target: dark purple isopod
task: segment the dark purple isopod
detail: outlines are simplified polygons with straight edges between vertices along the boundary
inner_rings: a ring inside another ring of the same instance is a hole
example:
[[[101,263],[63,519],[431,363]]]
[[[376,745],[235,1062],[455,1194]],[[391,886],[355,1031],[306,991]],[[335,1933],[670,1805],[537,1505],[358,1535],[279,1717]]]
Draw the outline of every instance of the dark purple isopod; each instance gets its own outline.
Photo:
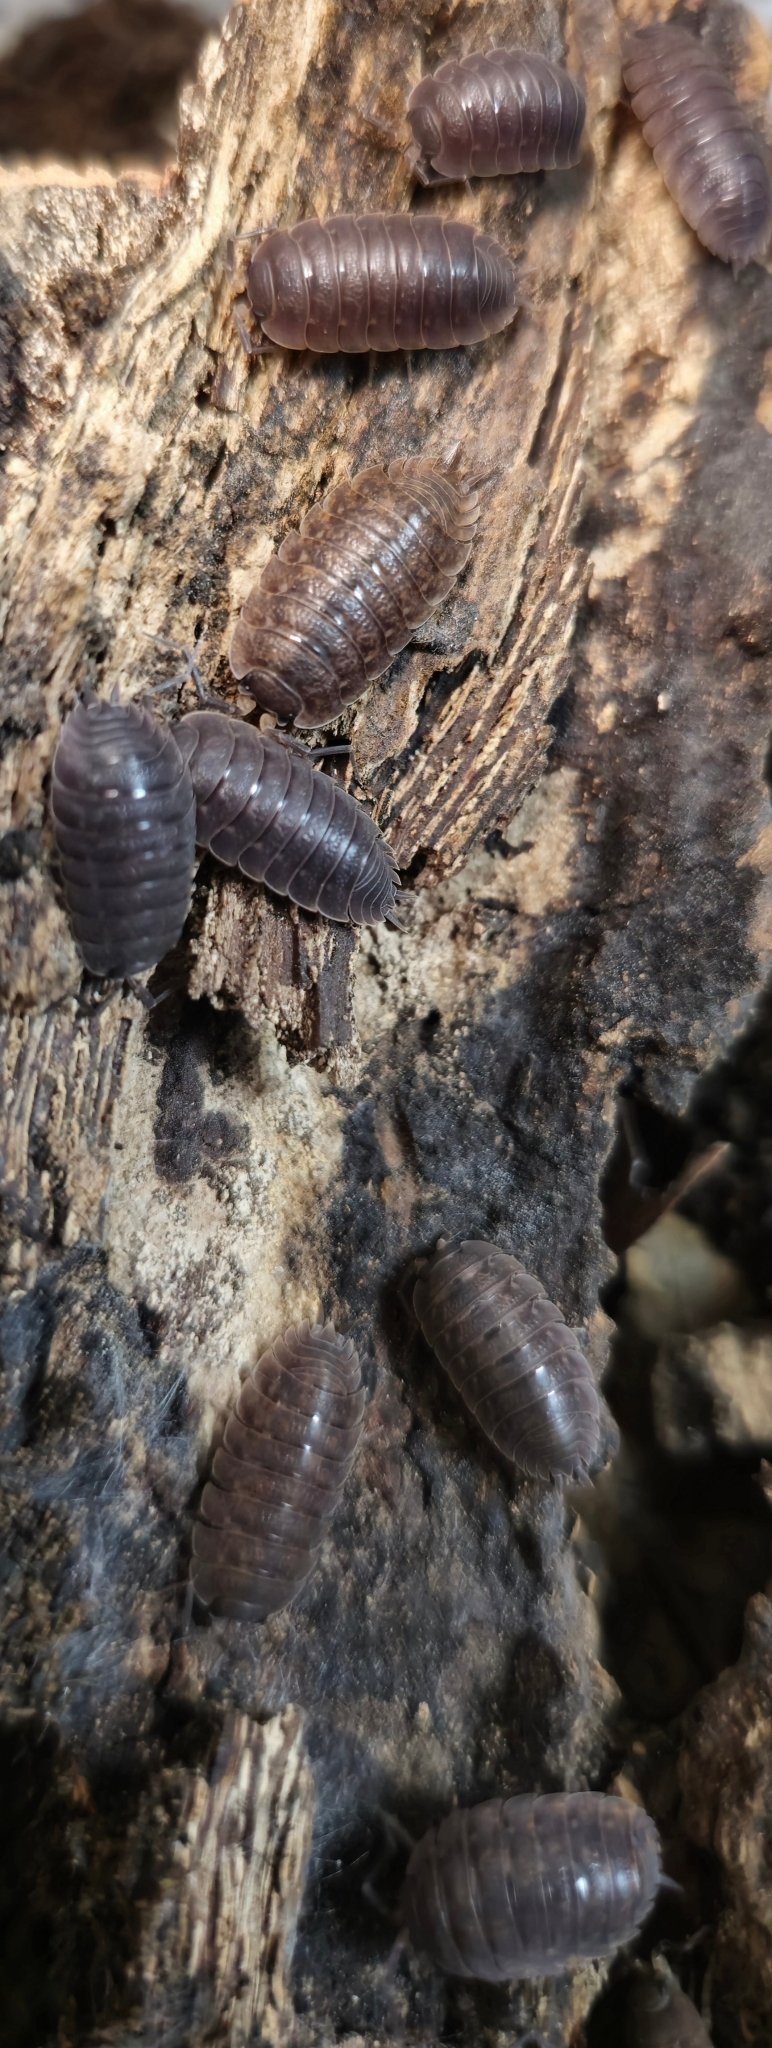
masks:
[[[272,231],[262,239],[248,266],[247,287],[249,301],[265,335],[278,346],[326,353],[436,349],[476,343],[509,325],[517,306],[514,262],[500,243],[470,225],[433,215],[379,214],[303,220],[292,228]]]
[[[624,1798],[584,1792],[492,1799],[470,1809],[453,1811],[419,1841],[411,1856],[401,1896],[402,1919],[414,1946],[451,1975],[494,1982],[561,1975],[575,1962],[607,1956],[632,1939],[654,1902],[660,1879],[660,1854],[657,1830],[645,1812]]]
[[[87,692],[65,721],[54,758],[51,791],[51,813],[66,905],[80,955],[91,974],[119,979],[139,976],[156,965],[180,937],[190,905],[195,857],[195,803],[190,776],[173,734],[162,726],[148,706],[100,701]]]
[[[301,728],[327,724],[383,672],[449,592],[469,556],[480,511],[476,486],[418,459],[393,461],[388,470],[371,468],[333,488],[281,544],[246,601],[232,639],[229,662],[236,678],[244,681],[260,705]]]
[[[540,1284],[515,1257],[486,1241],[466,1240],[441,1246],[422,1268],[414,1287],[414,1307],[421,1329],[474,1419],[509,1464],[533,1478],[572,1477],[587,1469],[597,1452],[600,1430],[600,1408],[592,1373],[577,1338]]]
[[[289,1603],[306,1581],[354,1460],[362,1432],[364,1397],[359,1359],[351,1341],[339,1335],[331,1324],[312,1327],[306,1322],[289,1329],[262,1357],[244,1384],[213,1460],[211,1478],[204,1488],[193,1536],[191,1574],[194,1593],[214,1615],[260,1622]]]
[[[694,2005],[677,1983],[669,1970],[660,1964],[655,1968],[637,1966],[626,2010],[625,2048],[711,2048],[708,2032]]]
[[[766,153],[725,75],[689,32],[666,22],[624,34],[622,54],[623,76],[633,110],[673,200],[706,249],[725,262],[741,266],[760,254],[768,241],[772,200]]]
[[[443,62],[436,72],[423,78],[410,95],[406,108],[416,147],[412,158],[414,171],[423,183],[552,169],[574,165],[580,157],[587,104],[582,89],[561,66],[540,55],[517,48],[495,48],[486,53],[473,53]]]
[[[395,915],[397,882],[395,862],[379,830],[363,805],[304,756],[269,734],[222,713],[206,710],[189,714],[175,729],[180,750],[190,769],[197,806],[196,841],[220,860],[305,908],[338,921],[372,925]]]

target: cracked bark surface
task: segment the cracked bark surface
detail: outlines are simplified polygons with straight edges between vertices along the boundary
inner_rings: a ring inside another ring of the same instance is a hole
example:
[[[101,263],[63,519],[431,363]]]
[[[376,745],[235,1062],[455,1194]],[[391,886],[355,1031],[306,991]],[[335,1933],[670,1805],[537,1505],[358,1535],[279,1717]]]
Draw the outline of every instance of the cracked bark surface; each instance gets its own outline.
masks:
[[[516,2043],[532,2029],[575,2048],[604,1973],[504,1993],[447,1985],[416,1961],[388,1968],[391,1934],[361,1898],[383,1805],[416,1829],[456,1798],[610,1781],[621,1760],[617,1691],[601,1660],[592,1571],[567,1546],[573,1515],[553,1492],[508,1483],[452,1406],[403,1304],[407,1272],[441,1231],[493,1235],[531,1265],[605,1367],[611,1327],[599,1300],[613,1267],[602,1236],[600,1189],[623,1083],[675,1116],[733,1048],[769,971],[771,838],[765,778],[771,657],[768,513],[772,476],[772,285],[759,267],[737,280],[703,254],[673,209],[633,121],[616,107],[615,22],[603,7],[462,5],[454,12],[293,0],[235,8],[182,104],[178,165],[162,176],[20,167],[2,172],[3,505],[0,908],[5,1407],[0,1525],[7,1554],[2,1750],[27,1880],[7,1900],[20,1987],[14,2042],[141,2038],[164,1895],[175,1934],[161,1991],[165,2038],[243,2038],[215,1941],[193,2007],[167,1787],[191,1813],[206,1805],[216,1744],[238,1728],[248,1776],[262,1725],[300,1709],[310,1764],[281,1777],[295,1856],[281,1901],[287,1943],[304,1892],[292,1997],[276,1992],[267,2039]],[[98,1012],[78,1004],[79,967],[51,872],[44,787],[63,710],[81,685],[140,691],[166,668],[149,632],[196,645],[207,681],[229,695],[228,631],[258,567],[318,495],[349,468],[461,442],[491,477],[478,546],[450,604],[349,715],[353,789],[373,802],[413,888],[404,933],[338,933],[204,862],[186,935],[158,976],[167,998],[152,1014],[120,991]],[[497,232],[521,262],[523,307],[513,328],[482,349],[416,359],[243,361],[235,337],[224,238],[262,220],[407,203],[407,172],[361,119],[374,86],[389,119],[423,66],[468,45],[519,39],[584,67],[592,152],[575,172],[419,198]],[[262,1630],[185,1623],[180,1593],[191,1507],[217,1416],[264,1344],[292,1319],[331,1312],[361,1345],[371,1394],[364,1448],[318,1570],[295,1607]],[[716,8],[707,26],[747,98],[760,102],[770,78],[767,41],[749,20]],[[724,2048],[740,2048],[746,1952],[732,1917],[733,1851],[720,1946]],[[313,1776],[316,1818],[308,1884],[302,1885]],[[759,1231],[747,1279],[758,1309]],[[56,1956],[43,1990],[38,1955]],[[684,1819],[664,1810],[677,1847]]]

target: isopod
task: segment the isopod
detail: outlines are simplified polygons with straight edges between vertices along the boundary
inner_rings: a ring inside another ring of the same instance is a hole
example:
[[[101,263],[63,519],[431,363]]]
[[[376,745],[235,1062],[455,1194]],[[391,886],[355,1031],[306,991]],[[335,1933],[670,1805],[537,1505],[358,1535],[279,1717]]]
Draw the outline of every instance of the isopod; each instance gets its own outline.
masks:
[[[672,198],[705,247],[726,263],[742,266],[763,252],[769,233],[772,196],[765,152],[727,78],[689,32],[666,22],[625,33],[622,54],[623,76],[633,110]]]
[[[694,2005],[677,1983],[670,1970],[660,1963],[655,1967],[638,1966],[626,2010],[625,2048],[710,2048],[709,2036],[702,2020]]]
[[[624,1798],[583,1792],[492,1799],[470,1809],[453,1811],[420,1840],[410,1858],[401,1897],[401,1919],[415,1947],[451,1975],[493,1982],[560,1975],[577,1961],[610,1955],[633,1937],[654,1903],[660,1879],[660,1850],[655,1825],[639,1807]]]
[[[175,729],[180,750],[190,769],[197,809],[196,840],[217,858],[309,910],[342,922],[371,925],[396,915],[397,869],[387,844],[363,805],[332,779],[316,770],[309,759],[271,735],[219,712],[204,710],[188,714]]]
[[[413,90],[407,103],[407,116],[414,138],[411,166],[422,183],[520,173],[571,166],[580,158],[587,103],[581,87],[561,66],[540,55],[519,48],[496,48],[486,53],[473,53],[443,62],[436,72],[423,78]]]
[[[477,486],[417,458],[393,461],[387,470],[371,468],[333,488],[305,517],[298,532],[289,533],[246,600],[231,643],[230,662],[235,678],[245,681],[260,705],[301,728],[326,724],[381,675],[419,627],[448,595],[470,554],[479,514]]]
[[[212,1463],[211,1477],[205,1486],[193,1532],[191,1578],[196,1597],[215,1615],[260,1622],[287,1605],[306,1581],[356,1455],[363,1427],[364,1397],[360,1365],[353,1343],[336,1332],[331,1323],[315,1327],[306,1322],[291,1328],[264,1353],[243,1385]]]
[[[87,969],[96,976],[130,979],[153,968],[180,938],[191,900],[195,853],[195,802],[190,775],[173,734],[160,724],[149,706],[98,700],[87,691],[64,722],[52,769],[51,812],[65,901],[79,953]]]
[[[509,1463],[527,1475],[540,1478],[576,1476],[589,1466],[597,1451],[600,1432],[600,1404],[590,1368],[576,1336],[540,1284],[515,1257],[486,1241],[465,1240],[442,1245],[420,1270],[413,1293],[415,1311],[424,1334],[479,1427]]]
[[[248,266],[246,291],[264,335],[279,346],[323,353],[436,349],[476,343],[509,325],[516,308],[516,278],[513,260],[497,240],[466,223],[427,214],[376,214],[357,216],[342,214],[323,221],[308,218],[291,228],[272,231],[261,240]]]

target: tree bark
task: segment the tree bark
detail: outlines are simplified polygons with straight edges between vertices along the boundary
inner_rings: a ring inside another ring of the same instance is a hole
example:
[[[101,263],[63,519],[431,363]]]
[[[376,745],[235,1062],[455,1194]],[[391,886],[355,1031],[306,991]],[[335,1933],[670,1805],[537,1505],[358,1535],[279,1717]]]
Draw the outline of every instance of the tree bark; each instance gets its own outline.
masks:
[[[418,1828],[457,1798],[610,1779],[616,1688],[601,1664],[591,1573],[576,1574],[564,1502],[537,1486],[511,1486],[451,1406],[404,1305],[409,1266],[442,1232],[493,1235],[520,1255],[587,1337],[599,1373],[609,1346],[601,1194],[623,1084],[674,1117],[746,1024],[766,973],[772,927],[766,764],[772,660],[767,516],[772,486],[772,286],[760,266],[738,278],[707,258],[676,212],[618,91],[617,28],[611,8],[481,5],[347,8],[333,0],[235,7],[183,98],[177,165],[164,176],[19,168],[3,171],[3,659],[0,876],[5,1455],[1,1516],[9,1547],[5,1740],[27,1861],[29,1903],[13,1899],[24,2000],[15,2039],[92,2041],[139,2029],[161,1929],[153,1887],[171,1886],[170,1925],[184,1920],[161,1788],[180,1770],[194,1806],[226,1712],[251,1756],[278,1715],[304,1710],[319,1815],[295,1975],[296,2017],[282,1992],[261,2039],[427,2042],[520,2037],[536,2025],[573,2042],[602,1978],[586,1969],[547,1993],[450,1988],[416,1962],[385,1970],[391,1935],[359,1895],[377,1846],[379,1804]],[[485,483],[479,541],[452,601],[348,716],[354,792],[373,803],[408,884],[406,931],[358,936],[323,925],[204,861],[184,941],[159,975],[167,997],[153,1013],[121,991],[96,1012],[79,1003],[80,969],[51,868],[45,784],[63,713],[83,685],[137,695],[175,665],[149,635],[194,645],[208,683],[238,704],[226,652],[237,610],[270,551],[336,478],[411,451],[446,457],[457,448]],[[235,335],[226,239],[263,222],[408,204],[408,170],[367,125],[368,104],[396,123],[411,83],[446,53],[503,41],[535,44],[585,73],[591,147],[576,171],[432,193],[428,204],[497,233],[520,264],[523,303],[514,327],[477,350],[378,359],[244,358]],[[360,1341],[371,1393],[365,1446],[330,1542],[298,1606],[258,1630],[180,1620],[188,1517],[217,1416],[264,1345],[291,1320],[329,1312]],[[716,7],[707,28],[746,98],[759,106],[770,80],[768,43],[751,20]],[[239,2002],[223,1998],[215,1938],[207,1951],[214,2038],[248,2039]],[[311,1775],[297,1767],[286,1795],[298,1842],[311,1818]],[[178,2022],[191,2027],[187,1951],[177,1943]],[[270,1981],[275,1927],[266,1923],[248,1966]],[[45,1993],[34,1963],[38,1936],[57,1953]],[[50,1856],[29,1837],[33,1814],[50,1814]],[[61,1926],[61,1898],[76,1888],[78,1925]],[[151,1881],[127,1845],[150,1842]],[[732,2012],[730,1941],[721,1979]]]

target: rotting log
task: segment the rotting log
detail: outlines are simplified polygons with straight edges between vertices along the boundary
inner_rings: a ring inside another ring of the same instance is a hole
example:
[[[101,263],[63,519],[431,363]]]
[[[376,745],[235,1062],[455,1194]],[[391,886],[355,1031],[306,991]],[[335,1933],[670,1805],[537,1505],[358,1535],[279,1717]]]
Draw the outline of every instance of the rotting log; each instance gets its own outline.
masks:
[[[137,2005],[126,2039],[140,2039],[150,2044],[174,2034],[191,2045],[223,2039],[232,2048],[246,2048],[257,2039],[273,2048],[292,2041],[295,2011],[287,1978],[307,1874],[313,1816],[313,1787],[304,1748],[302,1716],[289,1707],[260,1726],[241,1713],[227,1713],[209,1769],[169,1771],[156,1794],[156,1812],[140,1814],[137,1833],[156,1844],[155,1898],[145,1910],[136,1971]],[[169,1816],[169,1840],[166,1846],[158,1803]]]
[[[575,1576],[562,1502],[536,1486],[512,1488],[467,1433],[400,1305],[408,1265],[442,1230],[492,1233],[531,1264],[604,1365],[608,1345],[599,1190],[622,1081],[675,1112],[746,1021],[768,968],[771,846],[765,782],[771,654],[767,517],[772,479],[772,285],[759,267],[738,280],[705,257],[674,210],[634,123],[616,108],[615,21],[604,7],[462,5],[453,12],[298,0],[236,8],[183,101],[178,166],[161,178],[18,168],[3,174],[3,731],[0,950],[7,1006],[2,1022],[6,1410],[0,1516],[9,1551],[2,1769],[17,1786],[31,1884],[15,1901],[15,1952],[36,2046],[56,2024],[84,2043],[121,2024],[148,1930],[120,1860],[127,1814],[148,1816],[185,1731],[225,1703],[255,1717],[306,1709],[319,1819],[295,1980],[298,2048],[335,2038],[479,2041],[481,2029],[574,2036],[600,1980],[588,1970],[554,1992],[474,1993],[386,1963],[391,1935],[360,1900],[382,1804],[417,1826],[458,1798],[607,1777],[615,1690],[598,1660],[597,1614]],[[61,715],[81,684],[137,691],[157,681],[167,661],[148,633],[195,645],[208,683],[229,695],[228,632],[256,570],[317,496],[350,467],[460,442],[491,476],[478,548],[451,603],[344,722],[353,742],[353,788],[374,802],[414,890],[404,931],[353,940],[204,865],[186,938],[162,974],[168,997],[149,1017],[131,995],[81,1010],[78,964],[50,870],[43,792]],[[244,361],[234,334],[225,238],[261,220],[407,203],[407,172],[362,118],[372,94],[390,119],[424,64],[461,47],[508,39],[567,54],[588,75],[592,153],[576,172],[420,198],[498,232],[521,261],[523,308],[514,327],[484,348],[422,359]],[[217,1412],[277,1328],[318,1311],[336,1313],[367,1356],[371,1397],[366,1443],[331,1541],[298,1607],[257,1631],[192,1624],[181,1644],[179,1589],[190,1506]],[[748,20],[717,9],[709,28],[747,98],[760,102],[770,78],[767,41]],[[721,1978],[728,2011],[744,1964],[727,1916]],[[52,1883],[29,1834],[34,1813],[51,1814]],[[57,1957],[45,2006],[35,1959],[47,1940]],[[80,1918],[60,1917],[75,1884]]]

